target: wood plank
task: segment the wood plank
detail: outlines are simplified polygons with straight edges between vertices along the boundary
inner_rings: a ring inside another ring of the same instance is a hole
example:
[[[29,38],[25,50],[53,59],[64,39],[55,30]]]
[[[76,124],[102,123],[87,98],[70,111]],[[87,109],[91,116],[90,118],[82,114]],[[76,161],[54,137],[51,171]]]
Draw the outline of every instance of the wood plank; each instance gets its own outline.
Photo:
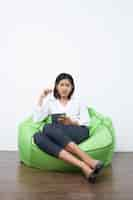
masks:
[[[88,183],[82,174],[78,172],[74,173],[58,172],[50,172],[28,167],[23,164],[19,163],[18,152],[16,151],[0,151],[0,200],[12,200],[19,199],[23,200],[36,199],[55,199],[62,200],[71,199],[83,199],[98,199],[98,200],[102,199],[111,200],[109,199],[118,200],[128,200],[133,199],[133,153],[115,153],[112,165],[105,169],[95,184]]]

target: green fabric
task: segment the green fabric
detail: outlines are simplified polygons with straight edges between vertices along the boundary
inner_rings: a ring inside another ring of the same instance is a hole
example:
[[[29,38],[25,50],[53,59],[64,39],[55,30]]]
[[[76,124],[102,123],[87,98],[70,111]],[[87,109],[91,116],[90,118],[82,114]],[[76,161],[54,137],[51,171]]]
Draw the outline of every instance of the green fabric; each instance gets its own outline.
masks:
[[[34,133],[40,131],[38,130],[42,130],[43,126],[49,123],[51,123],[51,117],[46,118],[40,122],[33,122],[32,117],[33,116],[30,116],[27,118],[19,124],[18,129],[18,147],[20,160],[24,162],[27,165],[31,167],[39,168],[44,170],[65,171],[77,171],[81,170],[77,167],[67,163],[44,152],[39,149],[35,143],[34,144],[33,137]],[[90,137],[79,144],[78,145],[81,149],[93,157],[93,158],[98,159],[103,161],[105,166],[108,166],[112,161],[114,151],[115,147],[115,131],[113,126],[112,121],[109,117],[107,117],[100,113],[96,112],[96,110],[92,108],[88,108],[88,117],[90,117],[90,123],[89,127],[90,131]]]

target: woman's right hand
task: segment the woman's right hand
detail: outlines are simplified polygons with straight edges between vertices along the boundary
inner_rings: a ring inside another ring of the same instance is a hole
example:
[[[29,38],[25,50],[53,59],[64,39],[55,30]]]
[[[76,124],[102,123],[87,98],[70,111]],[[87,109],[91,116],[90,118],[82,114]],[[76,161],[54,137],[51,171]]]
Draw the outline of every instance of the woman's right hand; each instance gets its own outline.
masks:
[[[44,89],[40,96],[43,98],[44,98],[53,91],[52,89],[48,88],[46,89]]]
[[[38,104],[40,106],[41,106],[44,98],[48,96],[48,94],[52,93],[53,90],[49,88],[47,88],[43,90],[39,97]]]

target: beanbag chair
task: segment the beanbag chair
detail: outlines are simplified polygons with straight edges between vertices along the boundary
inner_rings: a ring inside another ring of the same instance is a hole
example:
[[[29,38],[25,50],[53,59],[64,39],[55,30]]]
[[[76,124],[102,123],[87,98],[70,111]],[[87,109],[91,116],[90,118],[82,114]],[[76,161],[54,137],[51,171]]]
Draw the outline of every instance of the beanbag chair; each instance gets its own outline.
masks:
[[[33,139],[33,135],[40,130],[42,130],[43,126],[52,122],[51,118],[50,116],[46,117],[43,121],[39,122],[33,122],[32,117],[33,116],[30,116],[27,118],[18,125],[18,149],[20,162],[21,162],[30,167],[38,168],[43,170],[56,171],[71,171],[75,172],[80,170],[80,168],[55,157],[39,149],[39,147],[35,144]],[[90,136],[85,140],[78,144],[79,148],[94,158],[98,160],[102,160],[104,163],[105,167],[111,164],[114,152],[115,146],[115,131],[111,120],[110,117],[104,116],[103,114],[99,113],[93,108],[88,108],[88,118],[90,115],[90,122],[89,126],[90,132]]]

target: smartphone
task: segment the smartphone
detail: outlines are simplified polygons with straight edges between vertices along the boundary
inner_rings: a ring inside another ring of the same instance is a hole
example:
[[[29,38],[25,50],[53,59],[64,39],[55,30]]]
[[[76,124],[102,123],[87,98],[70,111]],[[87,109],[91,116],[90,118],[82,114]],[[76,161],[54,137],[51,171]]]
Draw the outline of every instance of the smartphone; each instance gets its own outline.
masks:
[[[58,118],[62,117],[62,118],[66,116],[66,113],[54,113],[56,114],[51,114],[52,119],[52,123],[59,123]]]
[[[66,113],[64,113],[59,116],[60,117],[65,118],[66,117]]]

